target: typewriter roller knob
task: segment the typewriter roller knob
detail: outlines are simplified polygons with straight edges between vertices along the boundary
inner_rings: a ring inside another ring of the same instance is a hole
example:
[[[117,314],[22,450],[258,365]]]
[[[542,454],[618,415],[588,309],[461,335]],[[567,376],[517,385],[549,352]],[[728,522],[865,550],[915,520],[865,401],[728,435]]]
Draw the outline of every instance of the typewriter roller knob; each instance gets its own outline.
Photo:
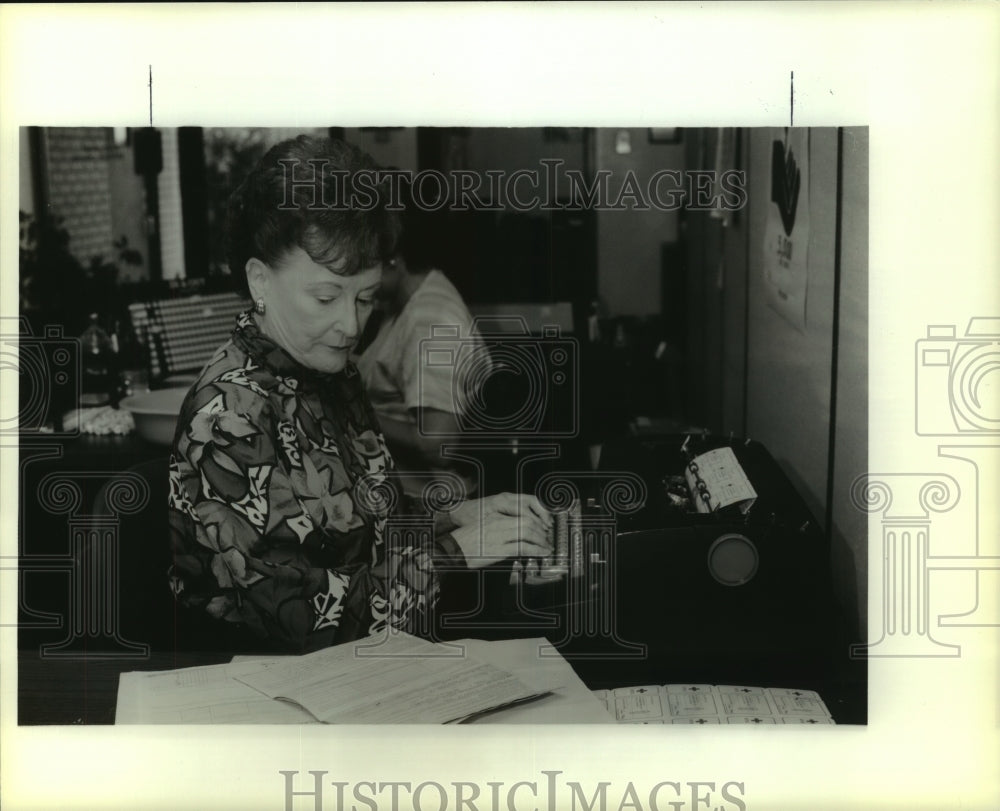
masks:
[[[749,538],[737,533],[728,533],[718,537],[710,546],[707,557],[708,569],[713,578],[721,584],[729,586],[738,586],[749,582],[757,572],[759,561],[757,548]]]

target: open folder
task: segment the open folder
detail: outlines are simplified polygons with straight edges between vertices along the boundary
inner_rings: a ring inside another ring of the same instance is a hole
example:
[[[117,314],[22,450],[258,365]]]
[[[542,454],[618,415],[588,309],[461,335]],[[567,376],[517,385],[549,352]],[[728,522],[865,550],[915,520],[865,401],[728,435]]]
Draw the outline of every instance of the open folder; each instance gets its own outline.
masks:
[[[489,642],[470,640],[435,644],[405,634],[393,633],[336,646],[302,656],[267,659],[236,658],[232,663],[170,671],[124,673],[120,679],[116,723],[350,723],[450,723],[477,720],[517,723],[614,722],[601,702],[594,697],[569,666],[543,639],[524,639]]]

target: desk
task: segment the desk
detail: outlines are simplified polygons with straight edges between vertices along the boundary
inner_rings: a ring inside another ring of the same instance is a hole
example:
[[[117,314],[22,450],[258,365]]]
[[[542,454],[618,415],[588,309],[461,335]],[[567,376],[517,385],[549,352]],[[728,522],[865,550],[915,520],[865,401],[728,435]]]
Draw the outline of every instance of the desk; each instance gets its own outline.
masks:
[[[734,620],[729,636],[716,636],[710,645],[676,645],[680,628],[697,622],[698,613],[686,601],[682,588],[687,577],[685,567],[656,561],[672,548],[662,543],[625,558],[622,596],[652,595],[652,602],[626,600],[614,609],[620,640],[651,644],[646,657],[600,658],[608,638],[584,633],[565,638],[560,629],[570,627],[565,607],[520,617],[522,627],[511,627],[509,619],[520,614],[508,586],[509,570],[499,566],[482,577],[488,591],[487,614],[450,630],[449,638],[476,637],[548,636],[592,690],[643,684],[692,683],[736,684],[811,689],[820,692],[838,723],[866,723],[866,662],[848,659],[849,640],[826,584],[815,590],[813,607],[823,608],[785,626],[811,644],[767,643],[767,610],[761,609],[755,626],[753,606],[729,611]],[[25,443],[21,453],[22,567],[19,640],[19,724],[113,723],[118,676],[125,670],[159,670],[225,662],[230,655],[206,651],[175,651],[169,639],[149,637],[147,608],[135,609],[148,599],[162,607],[165,588],[161,564],[149,550],[170,553],[150,538],[150,525],[141,529],[148,548],[122,543],[121,570],[147,570],[149,587],[132,581],[134,592],[121,591],[121,600],[130,607],[120,613],[118,630],[130,659],[89,659],[86,640],[76,647],[76,659],[40,654],[43,645],[57,645],[67,637],[70,613],[67,580],[72,574],[72,514],[54,512],[37,503],[38,486],[51,474],[81,475],[80,513],[88,510],[101,483],[112,474],[144,462],[165,461],[166,450],[132,437],[82,437],[70,440]],[[659,570],[673,573],[659,588],[667,595],[674,588],[674,600],[658,600],[657,585],[648,579]],[[760,632],[752,644],[746,644],[746,628],[755,628]],[[153,496],[153,503],[166,509],[165,497]],[[507,624],[495,622],[497,605]],[[645,585],[629,589],[645,576]]]
[[[229,654],[198,652],[153,651],[145,660],[101,659],[59,660],[41,657],[37,649],[19,651],[18,686],[18,725],[105,725],[114,723],[120,673],[136,670],[154,671],[225,663],[231,659]],[[822,696],[837,724],[865,724],[867,717],[866,694],[863,663],[855,663],[854,669],[844,666],[830,672],[826,678],[804,682],[782,680],[762,686],[782,686],[814,690]],[[626,666],[619,667],[617,680],[583,681],[592,689],[648,683],[635,678],[635,671]],[[525,705],[505,721],[502,713],[487,717],[489,723],[530,723],[531,708]],[[715,683],[731,683],[723,669],[716,673]],[[587,671],[576,662],[573,669]]]
[[[18,689],[18,725],[114,724],[118,682],[121,673],[133,670],[163,670],[227,662],[232,656],[199,652],[154,651],[143,660],[111,659],[63,659],[43,658],[37,649],[19,650]]]

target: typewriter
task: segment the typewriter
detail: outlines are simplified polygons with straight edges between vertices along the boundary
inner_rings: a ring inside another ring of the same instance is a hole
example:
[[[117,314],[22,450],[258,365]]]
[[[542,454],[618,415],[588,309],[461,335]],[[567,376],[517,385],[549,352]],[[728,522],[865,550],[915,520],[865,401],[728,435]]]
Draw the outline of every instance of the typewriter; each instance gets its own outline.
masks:
[[[510,617],[548,618],[554,626],[545,632],[567,658],[580,660],[593,681],[622,684],[621,670],[613,662],[632,661],[629,671],[638,679],[779,684],[777,671],[797,684],[827,669],[836,636],[827,537],[778,463],[759,442],[700,435],[624,441],[604,447],[598,473],[583,475],[577,489],[581,496],[554,510],[553,554],[549,559],[520,561],[514,567],[507,609]],[[612,485],[617,480],[633,483],[631,501]]]

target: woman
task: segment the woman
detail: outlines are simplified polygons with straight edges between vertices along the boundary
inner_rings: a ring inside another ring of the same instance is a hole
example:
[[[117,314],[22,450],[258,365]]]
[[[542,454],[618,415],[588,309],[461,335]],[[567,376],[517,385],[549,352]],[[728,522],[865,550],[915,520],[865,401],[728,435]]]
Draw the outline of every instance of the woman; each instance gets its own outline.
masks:
[[[382,266],[394,252],[399,229],[397,216],[386,208],[387,194],[371,195],[375,165],[364,153],[343,142],[303,137],[274,146],[231,197],[227,228],[227,253],[232,274],[245,284],[254,306],[239,317],[231,339],[211,358],[182,405],[170,463],[170,512],[174,562],[170,581],[178,601],[253,632],[256,637],[296,653],[362,637],[388,626],[416,631],[439,596],[441,570],[479,567],[513,556],[547,556],[550,516],[535,498],[508,494],[461,503],[449,513],[435,513],[433,542],[404,544],[387,526],[393,462],[349,355],[368,318],[381,283]]]

